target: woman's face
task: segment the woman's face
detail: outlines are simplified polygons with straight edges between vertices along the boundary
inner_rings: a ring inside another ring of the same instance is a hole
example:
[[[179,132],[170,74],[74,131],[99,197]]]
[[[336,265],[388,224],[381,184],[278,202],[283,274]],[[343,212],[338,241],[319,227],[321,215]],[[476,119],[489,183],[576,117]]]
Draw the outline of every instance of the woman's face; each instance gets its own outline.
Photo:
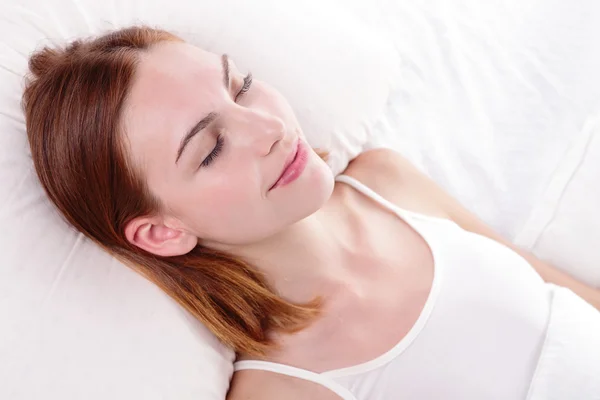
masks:
[[[164,205],[163,215],[139,223],[140,232],[151,235],[153,226],[157,231],[156,236],[167,239],[178,231],[198,237],[207,244],[213,242],[231,245],[252,243],[266,238],[318,210],[330,196],[333,186],[333,176],[325,163],[308,145],[292,109],[284,97],[268,84],[241,73],[227,57],[214,54],[185,43],[163,42],[142,55],[124,112],[125,141],[134,165],[141,172],[151,191]],[[273,187],[296,152],[298,141],[307,156],[305,166],[299,176],[286,184]]]

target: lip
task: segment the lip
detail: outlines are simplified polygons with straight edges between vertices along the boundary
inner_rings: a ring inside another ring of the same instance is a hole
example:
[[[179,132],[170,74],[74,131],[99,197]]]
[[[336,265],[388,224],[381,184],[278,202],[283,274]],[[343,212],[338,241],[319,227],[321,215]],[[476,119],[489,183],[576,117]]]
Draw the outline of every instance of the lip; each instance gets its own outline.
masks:
[[[269,190],[284,186],[296,180],[301,175],[305,168],[308,160],[308,152],[302,141],[298,138],[284,165],[282,172],[275,183],[274,183]]]

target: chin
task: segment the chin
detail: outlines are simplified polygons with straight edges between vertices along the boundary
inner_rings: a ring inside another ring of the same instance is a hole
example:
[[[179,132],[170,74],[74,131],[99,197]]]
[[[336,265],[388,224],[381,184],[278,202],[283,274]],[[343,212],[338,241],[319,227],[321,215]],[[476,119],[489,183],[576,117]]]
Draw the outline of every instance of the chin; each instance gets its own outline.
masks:
[[[311,152],[308,162],[300,176],[294,181],[284,186],[274,189],[273,198],[279,198],[282,203],[293,216],[302,218],[320,209],[329,199],[333,191],[335,182],[333,173],[327,164],[316,153]]]
[[[320,207],[325,204],[330,197],[334,188],[335,182],[333,173],[327,164],[314,151],[310,160],[300,180],[302,181],[300,187],[304,197],[312,203],[318,203]]]

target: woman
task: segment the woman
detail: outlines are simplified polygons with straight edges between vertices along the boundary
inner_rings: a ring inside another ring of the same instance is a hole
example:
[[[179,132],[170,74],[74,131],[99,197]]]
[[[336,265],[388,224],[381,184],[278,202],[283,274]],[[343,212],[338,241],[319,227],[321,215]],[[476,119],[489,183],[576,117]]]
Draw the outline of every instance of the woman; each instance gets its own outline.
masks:
[[[506,242],[393,151],[381,149],[363,153],[335,180],[322,158],[310,148],[288,102],[271,86],[240,73],[230,58],[200,50],[161,30],[133,27],[87,41],[76,41],[64,49],[44,49],[31,56],[31,76],[23,96],[29,140],[37,173],[49,197],[72,225],[162,288],[239,354],[230,399],[442,399],[526,399],[548,335],[555,284],[568,287],[592,304],[600,308],[600,293]],[[581,301],[590,321],[600,316]]]

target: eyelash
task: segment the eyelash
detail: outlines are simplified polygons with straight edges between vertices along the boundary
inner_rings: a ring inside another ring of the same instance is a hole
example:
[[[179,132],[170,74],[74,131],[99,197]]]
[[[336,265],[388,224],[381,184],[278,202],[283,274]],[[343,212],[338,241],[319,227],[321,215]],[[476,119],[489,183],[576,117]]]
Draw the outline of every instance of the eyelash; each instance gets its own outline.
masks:
[[[220,133],[217,137],[216,144],[210,154],[204,159],[200,165],[200,167],[206,167],[210,165],[219,155],[223,149],[224,143],[224,139]],[[252,82],[252,74],[248,73],[244,78],[242,87],[241,88],[236,95],[234,101],[237,101],[238,97],[242,96],[243,94],[247,93],[251,86]]]
[[[220,133],[217,137],[216,144],[212,151],[211,152],[202,162],[200,166],[201,167],[206,167],[210,165],[218,156],[222,150],[223,148],[224,143],[224,139]]]
[[[243,85],[235,97],[234,101],[237,101],[238,97],[239,97],[244,94],[250,89],[252,82],[253,77],[251,73],[249,73],[245,76],[243,81]]]

